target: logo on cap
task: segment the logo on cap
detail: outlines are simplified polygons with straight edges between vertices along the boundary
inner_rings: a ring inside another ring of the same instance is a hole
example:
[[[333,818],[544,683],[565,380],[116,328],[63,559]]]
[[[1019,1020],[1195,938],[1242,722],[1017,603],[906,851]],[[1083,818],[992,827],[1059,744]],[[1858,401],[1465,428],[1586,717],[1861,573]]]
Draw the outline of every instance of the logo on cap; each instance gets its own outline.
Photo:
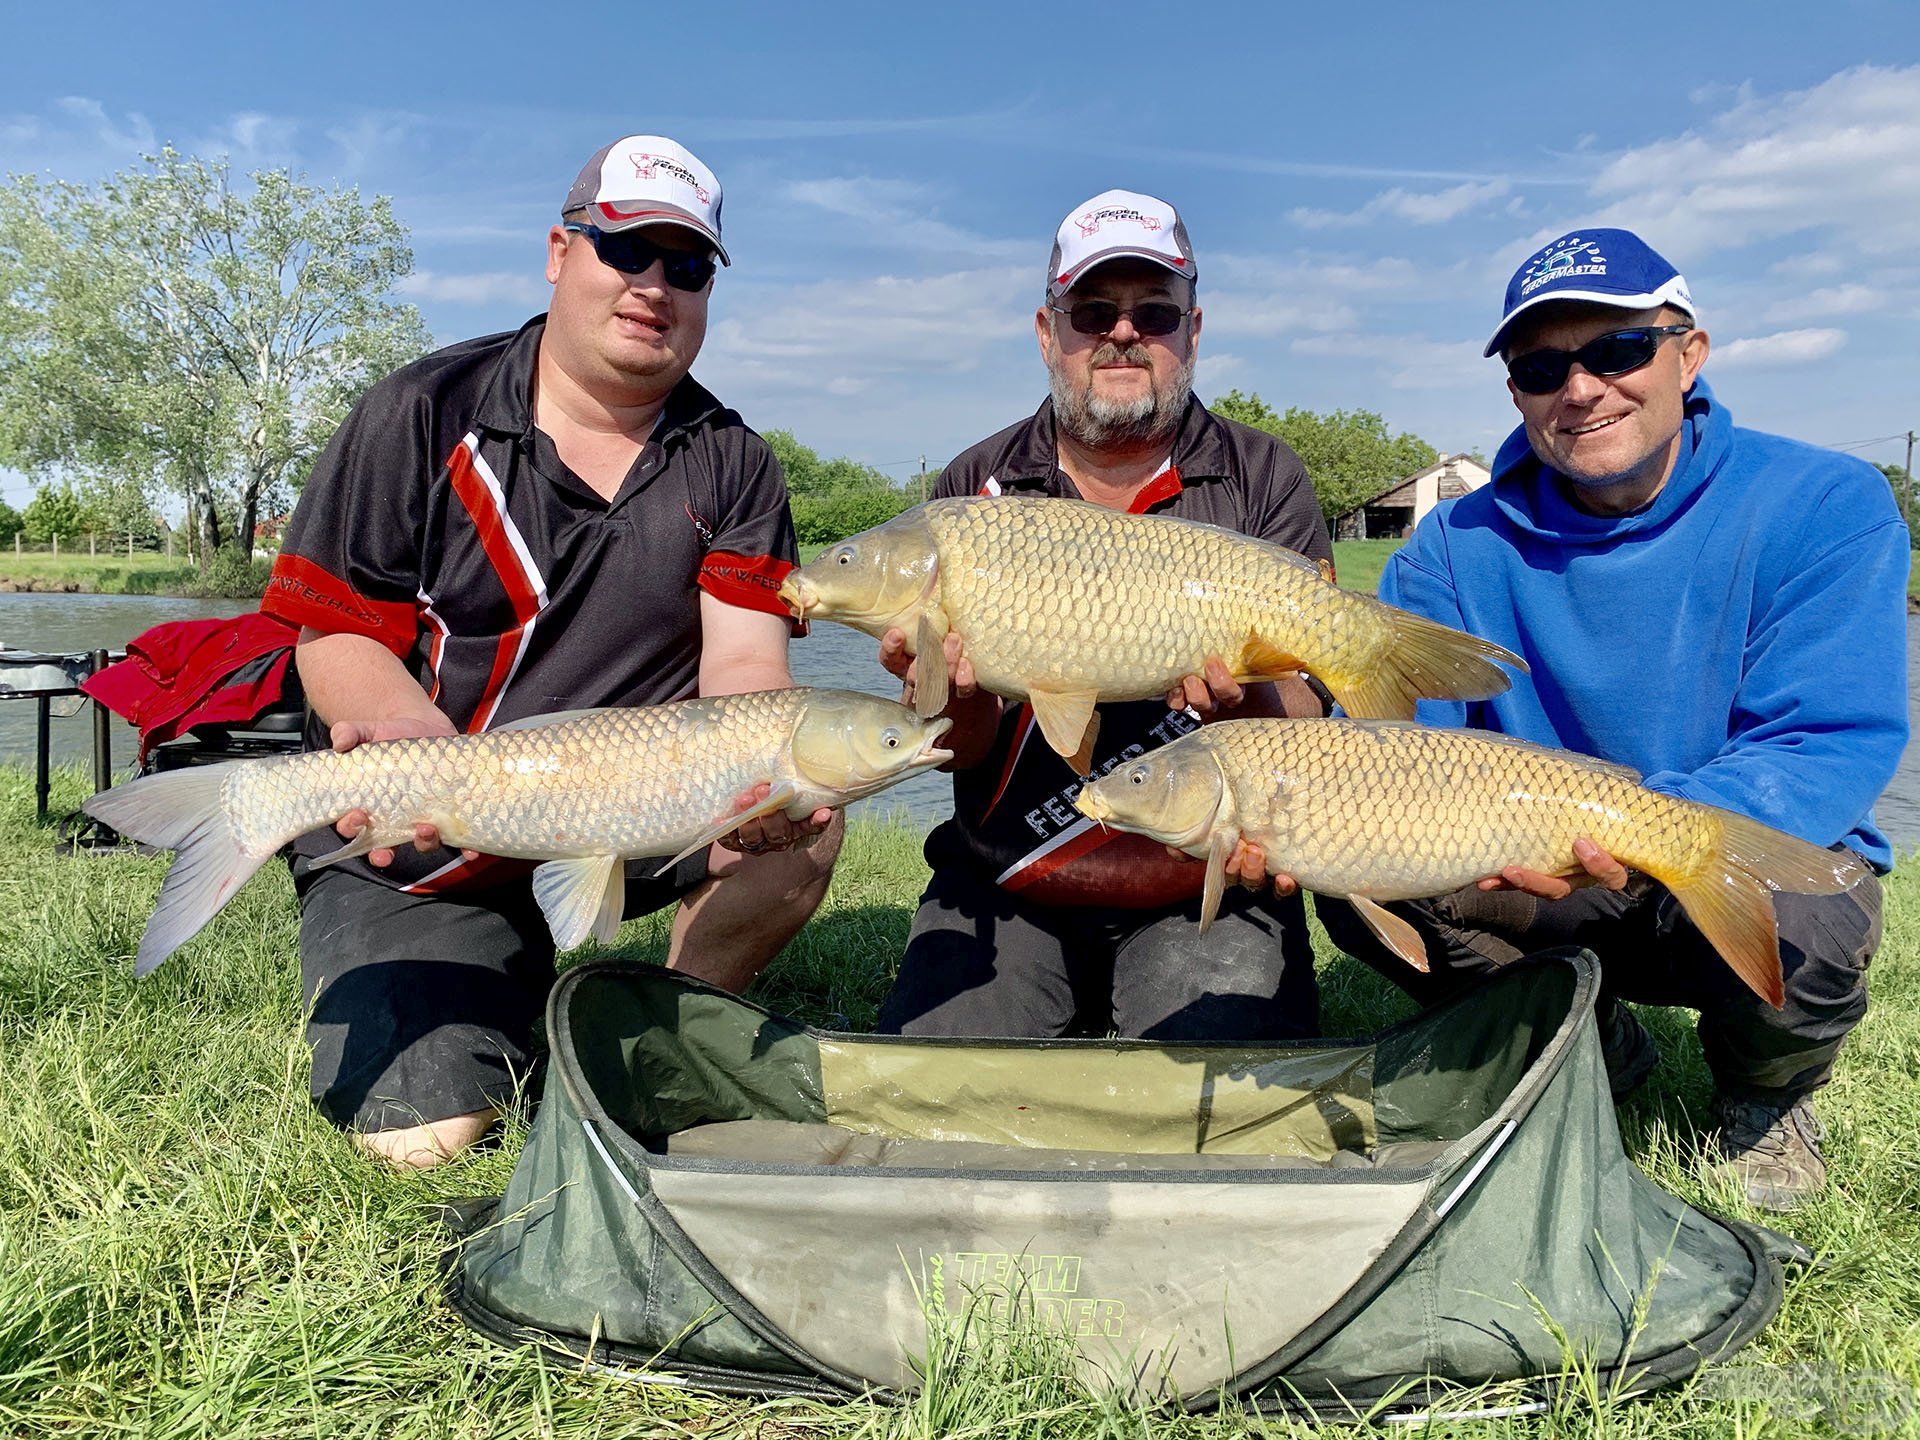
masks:
[[[1596,243],[1574,236],[1568,236],[1548,247],[1529,263],[1521,282],[1522,298],[1545,284],[1574,277],[1607,274],[1607,261]]]
[[[654,180],[658,171],[663,171],[692,189],[702,205],[710,202],[710,193],[698,180],[692,171],[669,156],[643,152],[630,152],[627,157],[630,163],[634,166],[636,179]]]
[[[1112,222],[1126,222],[1136,224],[1148,232],[1158,232],[1163,228],[1161,219],[1130,207],[1110,206],[1084,212],[1074,219],[1074,223],[1083,237],[1092,237],[1106,224]]]

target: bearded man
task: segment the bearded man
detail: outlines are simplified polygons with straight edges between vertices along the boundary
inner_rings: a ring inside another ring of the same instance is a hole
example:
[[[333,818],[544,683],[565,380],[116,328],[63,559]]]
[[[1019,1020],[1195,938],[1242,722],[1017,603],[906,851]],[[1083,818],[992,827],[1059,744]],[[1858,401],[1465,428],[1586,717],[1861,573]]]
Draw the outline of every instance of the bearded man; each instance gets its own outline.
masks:
[[[956,815],[929,835],[925,852],[933,872],[878,1028],[911,1035],[1048,1037],[1084,1032],[1177,1041],[1249,1042],[1316,1034],[1317,994],[1303,909],[1297,896],[1234,890],[1206,936],[1196,930],[1204,868],[1141,837],[1100,829],[1072,810],[1077,774],[1037,735],[1031,708],[980,691],[957,636],[947,641]],[[1185,225],[1167,202],[1114,189],[1079,205],[1060,225],[1034,329],[1052,393],[1035,414],[967,450],[943,470],[936,495],[1042,495],[1083,500],[1125,512],[1166,514],[1227,527],[1330,563],[1331,543],[1313,488],[1298,457],[1274,437],[1212,414],[1190,394],[1201,324],[1195,260]],[[1216,657],[1163,700],[1101,705],[1094,774],[1221,717],[1324,714],[1330,698],[1302,679],[1240,686]],[[895,629],[881,639],[881,663],[912,685],[905,634]]]

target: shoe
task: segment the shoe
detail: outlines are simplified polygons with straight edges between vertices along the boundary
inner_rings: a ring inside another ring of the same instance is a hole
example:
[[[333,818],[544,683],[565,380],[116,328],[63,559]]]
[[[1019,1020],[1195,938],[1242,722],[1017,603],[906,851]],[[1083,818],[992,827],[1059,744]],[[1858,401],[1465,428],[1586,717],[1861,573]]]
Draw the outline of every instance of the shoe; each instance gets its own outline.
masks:
[[[1658,1044],[1626,1004],[1618,1001],[1603,1001],[1596,1013],[1612,1098],[1616,1104],[1622,1102],[1647,1080],[1659,1058]]]
[[[1825,1187],[1826,1167],[1818,1146],[1826,1136],[1806,1096],[1789,1103],[1722,1096],[1715,1101],[1719,1129],[1711,1145],[1719,1160],[1714,1168],[1737,1182],[1750,1203],[1760,1210],[1779,1213],[1795,1210]]]

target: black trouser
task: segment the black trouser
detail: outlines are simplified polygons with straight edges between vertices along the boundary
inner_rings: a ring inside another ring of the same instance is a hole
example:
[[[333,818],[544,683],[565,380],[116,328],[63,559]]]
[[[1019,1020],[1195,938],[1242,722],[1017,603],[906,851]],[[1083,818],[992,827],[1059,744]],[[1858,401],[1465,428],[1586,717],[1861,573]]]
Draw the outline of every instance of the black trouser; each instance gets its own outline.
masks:
[[[1172,1042],[1256,1043],[1318,1035],[1318,993],[1303,903],[1230,887],[1206,936],[1197,931],[1199,901],[1151,910],[1029,905],[963,866],[937,868],[916,915],[896,983],[880,1008],[880,1032],[943,1036],[1054,1037],[1074,1033],[1144,1038]]]
[[[1554,902],[1511,891],[1482,892],[1472,887],[1430,900],[1392,903],[1386,907],[1410,921],[1425,941],[1432,970],[1425,976],[1386,949],[1344,901],[1315,895],[1316,912],[1337,946],[1380,971],[1424,1005],[1432,1005],[1470,981],[1525,955],[1563,944],[1587,948],[1600,960],[1602,973],[1601,1012],[1620,1001],[1693,1008],[1707,1063],[1722,1094],[1777,1103],[1796,1100],[1827,1082],[1840,1045],[1867,1008],[1866,967],[1880,940],[1882,899],[1878,877],[1867,877],[1846,894],[1819,896],[1782,893],[1774,895],[1785,989],[1785,1006],[1777,1011],[1747,987],[1684,915],[1668,890],[1640,875],[1622,892],[1586,887]]]

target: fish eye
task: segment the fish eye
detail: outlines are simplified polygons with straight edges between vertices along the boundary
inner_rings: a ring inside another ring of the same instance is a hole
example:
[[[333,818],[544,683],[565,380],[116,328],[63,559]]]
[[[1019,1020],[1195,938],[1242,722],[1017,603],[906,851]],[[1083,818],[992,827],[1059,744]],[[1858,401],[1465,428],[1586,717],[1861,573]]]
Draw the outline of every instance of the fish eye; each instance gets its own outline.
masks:
[[[1128,783],[1137,786],[1146,784],[1150,777],[1150,768],[1144,765],[1134,767],[1127,775]]]
[[[851,546],[842,546],[835,553],[833,558],[835,564],[843,566],[851,564],[855,558],[855,549]]]
[[[883,746],[889,749],[897,749],[902,742],[902,736],[899,730],[894,728],[890,728],[882,732],[880,739]]]

